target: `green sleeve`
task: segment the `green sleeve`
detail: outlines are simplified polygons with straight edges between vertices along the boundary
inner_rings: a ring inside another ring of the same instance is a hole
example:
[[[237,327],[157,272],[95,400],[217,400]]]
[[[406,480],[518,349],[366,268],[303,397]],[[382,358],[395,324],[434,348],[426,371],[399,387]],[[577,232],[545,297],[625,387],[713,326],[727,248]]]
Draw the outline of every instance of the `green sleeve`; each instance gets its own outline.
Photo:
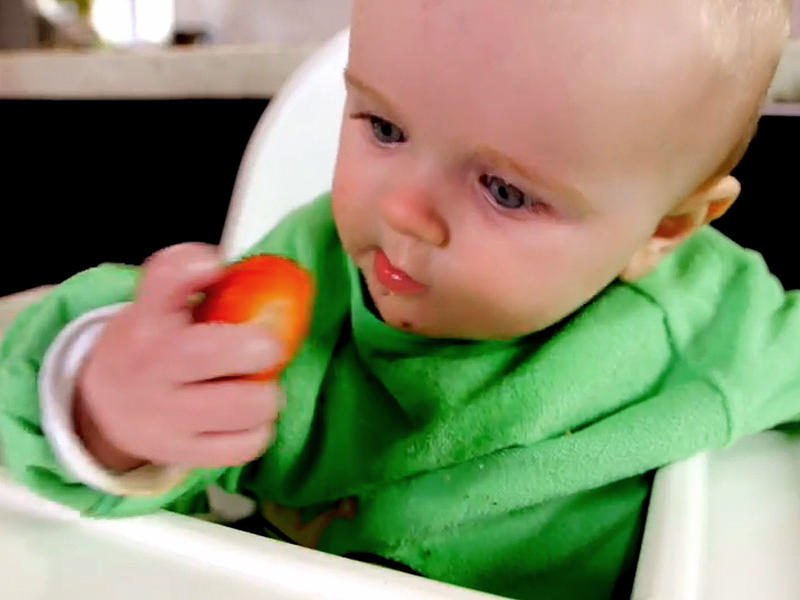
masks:
[[[695,371],[704,373],[725,399],[728,413],[730,441],[797,419],[800,414],[800,291],[787,292],[770,272],[762,257],[757,253],[744,250],[708,227],[652,277],[642,283],[641,288],[654,295],[666,313],[674,342],[683,361]]]
[[[716,358],[708,356],[709,370],[728,399],[732,440],[796,420],[800,417],[800,291],[785,292],[760,259],[738,272],[735,286],[730,290],[728,299],[707,335],[724,337],[725,333],[732,338],[730,344],[714,343]]]
[[[95,517],[123,516],[153,512],[161,508],[168,508],[180,512],[199,512],[204,510],[203,490],[215,480],[230,492],[237,489],[242,469],[196,470],[177,488],[164,495],[148,497],[117,497],[90,488],[73,479],[59,464],[41,428],[38,388],[39,370],[49,346],[69,323],[95,309],[134,299],[139,275],[138,268],[107,264],[81,273],[64,282],[44,299],[21,313],[3,338],[0,356],[0,455],[14,478],[45,497]],[[306,231],[309,223],[322,222],[329,213],[329,201],[325,197],[292,213],[248,254],[272,251],[299,259],[303,258],[302,241],[313,242],[313,232]]]
[[[42,301],[24,311],[4,336],[0,356],[0,437],[5,465],[16,479],[40,494],[91,516],[109,516],[139,514],[154,511],[193,491],[199,491],[208,474],[197,472],[182,485],[165,496],[132,498],[122,498],[108,495],[83,485],[70,477],[57,461],[41,429],[38,388],[39,369],[48,348],[62,330],[72,321],[97,308],[133,299],[139,274],[137,269],[119,265],[103,265],[74,276],[59,286]]]

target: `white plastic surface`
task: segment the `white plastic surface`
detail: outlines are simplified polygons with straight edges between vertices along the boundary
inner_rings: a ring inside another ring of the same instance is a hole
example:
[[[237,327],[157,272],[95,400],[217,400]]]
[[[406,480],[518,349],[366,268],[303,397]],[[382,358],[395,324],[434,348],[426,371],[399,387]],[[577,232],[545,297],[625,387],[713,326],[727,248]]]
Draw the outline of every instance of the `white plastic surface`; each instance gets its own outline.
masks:
[[[795,600],[800,597],[800,437],[772,431],[747,438],[727,449],[707,453],[663,469],[658,473],[654,484],[633,594],[633,600],[751,600],[758,597],[773,600]]]
[[[331,188],[345,100],[344,74],[349,52],[349,31],[343,31],[331,40],[292,75],[281,92],[275,97],[255,129],[240,168],[221,242],[222,249],[226,257],[235,257],[255,243],[292,209],[307,202]]]
[[[82,520],[75,513],[41,499],[12,483],[0,470],[0,598],[11,600],[173,600],[180,597],[195,600],[313,600],[396,600],[421,599],[482,600],[496,597],[301,548],[196,519],[164,512],[149,516],[112,520]]]
[[[707,567],[701,597],[707,600],[741,600],[759,598],[774,600],[795,600],[800,597],[800,438],[777,432],[767,432],[742,441],[730,449],[709,453],[709,474]]]
[[[637,600],[656,599],[705,600],[700,594],[707,540],[708,483],[709,463],[708,454],[701,454],[686,461],[662,468],[656,474],[648,510],[646,529],[638,566],[633,598]]]

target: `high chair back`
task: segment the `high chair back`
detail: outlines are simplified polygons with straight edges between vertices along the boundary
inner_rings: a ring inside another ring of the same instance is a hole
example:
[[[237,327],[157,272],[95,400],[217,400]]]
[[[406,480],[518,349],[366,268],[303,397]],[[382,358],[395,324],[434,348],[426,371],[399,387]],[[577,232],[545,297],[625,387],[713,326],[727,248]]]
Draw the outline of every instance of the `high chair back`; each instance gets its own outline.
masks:
[[[221,245],[224,255],[229,258],[238,256],[274,227],[292,209],[311,200],[331,187],[345,99],[344,75],[349,49],[349,31],[342,31],[329,41],[292,75],[271,103],[256,127],[248,146],[238,175],[222,237]]]

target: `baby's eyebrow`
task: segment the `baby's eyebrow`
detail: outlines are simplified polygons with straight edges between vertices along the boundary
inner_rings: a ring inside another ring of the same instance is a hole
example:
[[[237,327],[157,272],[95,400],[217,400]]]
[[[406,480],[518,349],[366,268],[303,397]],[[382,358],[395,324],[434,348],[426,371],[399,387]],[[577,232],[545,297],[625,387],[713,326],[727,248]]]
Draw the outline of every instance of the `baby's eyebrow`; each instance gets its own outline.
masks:
[[[558,197],[573,205],[582,215],[594,213],[594,209],[585,196],[575,187],[566,183],[545,175],[533,169],[526,167],[520,162],[487,145],[480,145],[473,151],[474,155],[501,167],[506,167],[520,177],[538,187],[552,191]]]
[[[351,70],[347,69],[343,72],[346,84],[355,89],[362,94],[381,104],[393,117],[399,117],[399,111],[395,110],[392,104],[385,96],[365,82],[357,76]]]
[[[569,211],[581,216],[593,214],[595,210],[584,195],[575,187],[566,183],[524,166],[521,161],[516,160],[487,145],[480,145],[471,154],[499,167],[508,168],[521,178],[530,183],[538,189],[548,190],[565,203]],[[345,82],[349,86],[383,106],[388,113],[387,117],[394,119],[400,119],[400,114],[386,97],[353,73],[350,69],[345,69],[344,74]]]

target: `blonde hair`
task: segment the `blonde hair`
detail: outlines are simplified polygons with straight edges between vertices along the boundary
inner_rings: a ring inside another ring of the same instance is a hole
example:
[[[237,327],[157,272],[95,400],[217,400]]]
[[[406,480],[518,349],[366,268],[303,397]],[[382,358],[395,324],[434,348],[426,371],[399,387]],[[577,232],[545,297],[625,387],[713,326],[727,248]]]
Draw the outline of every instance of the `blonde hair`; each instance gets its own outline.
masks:
[[[791,0],[707,0],[706,14],[714,40],[712,46],[725,70],[734,77],[741,96],[741,106],[738,112],[738,127],[734,127],[734,139],[729,150],[710,179],[727,175],[739,164],[756,134],[762,109],[767,98],[768,90],[776,72],[790,32],[791,10]]]

